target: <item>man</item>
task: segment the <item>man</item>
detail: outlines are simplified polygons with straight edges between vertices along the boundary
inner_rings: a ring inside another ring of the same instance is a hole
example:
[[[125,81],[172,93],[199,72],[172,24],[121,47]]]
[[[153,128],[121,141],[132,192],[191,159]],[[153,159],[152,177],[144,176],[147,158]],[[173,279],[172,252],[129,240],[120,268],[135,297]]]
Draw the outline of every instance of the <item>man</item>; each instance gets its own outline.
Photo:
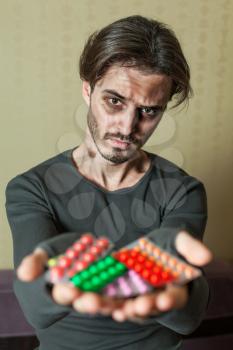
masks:
[[[80,75],[83,82],[82,95],[88,106],[88,126],[83,143],[74,149],[66,151],[52,158],[16,177],[8,184],[6,194],[7,199],[6,206],[14,244],[14,263],[18,273],[14,286],[15,292],[30,323],[35,327],[40,343],[40,350],[78,349],[137,349],[142,346],[146,349],[181,349],[181,334],[189,334],[198,326],[205,312],[208,298],[208,287],[203,276],[184,286],[170,285],[163,290],[129,300],[116,300],[102,297],[94,293],[82,293],[70,284],[56,285],[50,291],[46,286],[43,272],[48,257],[61,253],[84,232],[92,232],[95,236],[107,235],[119,248],[147,234],[160,246],[182,257],[190,263],[202,266],[211,260],[211,253],[201,242],[207,220],[206,197],[203,185],[174,164],[141,149],[157,127],[170,100],[175,97],[177,106],[188,99],[191,90],[189,68],[175,34],[163,24],[140,16],[132,16],[115,22],[91,36],[85,46],[80,61]]]

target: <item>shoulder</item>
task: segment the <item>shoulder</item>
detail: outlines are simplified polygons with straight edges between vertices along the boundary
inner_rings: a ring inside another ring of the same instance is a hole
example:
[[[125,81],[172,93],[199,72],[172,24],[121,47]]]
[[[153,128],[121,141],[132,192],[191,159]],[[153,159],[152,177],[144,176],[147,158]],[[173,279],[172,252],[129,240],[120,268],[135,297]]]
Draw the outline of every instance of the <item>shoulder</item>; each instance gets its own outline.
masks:
[[[191,175],[186,171],[180,167],[176,164],[156,154],[149,153],[152,161],[152,177],[151,179],[154,184],[160,183],[160,187],[163,187],[170,190],[172,189],[174,191],[179,188],[184,188],[187,190],[191,188],[193,189],[195,188],[204,191],[204,186],[202,182],[197,178]]]
[[[21,186],[25,186],[29,187],[33,186],[34,188],[38,186],[39,187],[44,184],[51,174],[55,175],[56,173],[58,174],[62,172],[70,170],[73,166],[72,165],[71,155],[72,153],[72,149],[69,149],[50,158],[42,162],[23,172],[18,174],[8,181],[6,188],[6,191],[11,188],[13,188]]]
[[[153,153],[148,153],[150,157],[152,162],[152,166],[153,172],[154,172],[161,175],[166,175],[183,176],[189,176],[189,174],[183,169],[173,162],[158,155]]]

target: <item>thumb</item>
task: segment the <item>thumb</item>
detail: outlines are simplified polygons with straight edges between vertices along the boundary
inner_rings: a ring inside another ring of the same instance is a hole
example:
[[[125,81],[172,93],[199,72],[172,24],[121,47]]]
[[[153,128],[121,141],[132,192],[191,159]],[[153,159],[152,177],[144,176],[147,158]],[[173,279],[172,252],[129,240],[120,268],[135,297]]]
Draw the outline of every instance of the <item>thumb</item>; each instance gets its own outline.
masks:
[[[28,282],[32,281],[41,275],[44,271],[44,267],[48,259],[48,257],[47,253],[43,250],[39,248],[38,248],[31,254],[24,257],[16,272],[18,278],[23,281]]]
[[[178,252],[190,263],[198,266],[202,266],[205,265],[211,261],[213,257],[211,252],[202,242],[197,239],[193,237],[185,231],[182,231],[178,233],[178,234],[175,241],[175,245]]]

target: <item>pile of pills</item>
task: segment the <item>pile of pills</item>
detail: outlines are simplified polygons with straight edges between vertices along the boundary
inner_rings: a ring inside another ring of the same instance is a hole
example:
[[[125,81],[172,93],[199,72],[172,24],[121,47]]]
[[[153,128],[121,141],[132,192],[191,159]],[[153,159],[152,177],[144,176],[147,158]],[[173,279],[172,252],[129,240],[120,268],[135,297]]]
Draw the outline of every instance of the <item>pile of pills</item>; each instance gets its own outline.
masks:
[[[65,254],[56,257],[49,260],[48,265],[49,269],[46,276],[47,280],[52,283],[71,281],[75,286],[83,291],[88,291],[97,292],[112,297],[130,297],[151,292],[153,289],[162,287],[169,283],[174,283],[183,284],[197,277],[201,274],[200,270],[195,268],[163,250],[147,238],[144,237],[132,243],[118,251],[108,254],[112,249],[113,245],[107,238],[103,237],[96,239],[90,234],[85,234],[70,247],[66,250]]]
[[[102,259],[101,259],[95,263],[91,264],[88,268],[77,274],[73,277],[71,279],[74,285],[84,291],[94,291],[96,292],[100,290],[119,276],[125,273],[127,269],[124,264],[121,263],[109,255]]]
[[[70,247],[66,251],[64,254],[54,258],[49,259],[48,264],[49,269],[48,273],[46,277],[51,283],[63,282],[67,281],[78,273],[86,269],[89,265],[98,260],[107,254],[112,247],[111,242],[107,238],[103,237],[96,239],[90,234],[85,234]]]
[[[138,274],[133,270],[128,270],[124,275],[118,278],[112,283],[108,284],[102,291],[103,294],[112,297],[123,297],[125,298],[147,293],[153,290],[153,287],[141,278],[139,274]]]
[[[175,280],[175,275],[161,264],[157,262],[152,258],[148,255],[142,252],[137,250],[132,249],[130,250],[125,250],[116,254],[115,258],[124,264],[130,269],[134,270],[138,274],[140,275],[142,279],[146,281],[150,284],[155,287],[159,287],[167,283]]]
[[[157,246],[151,241],[145,238],[143,238],[138,241],[138,246],[137,244],[138,249],[144,250],[147,254],[153,258],[157,263],[163,265],[167,271],[172,273],[175,278],[176,283],[182,284],[195,278],[201,275],[201,271],[199,269],[195,268],[187,263],[163,250]]]

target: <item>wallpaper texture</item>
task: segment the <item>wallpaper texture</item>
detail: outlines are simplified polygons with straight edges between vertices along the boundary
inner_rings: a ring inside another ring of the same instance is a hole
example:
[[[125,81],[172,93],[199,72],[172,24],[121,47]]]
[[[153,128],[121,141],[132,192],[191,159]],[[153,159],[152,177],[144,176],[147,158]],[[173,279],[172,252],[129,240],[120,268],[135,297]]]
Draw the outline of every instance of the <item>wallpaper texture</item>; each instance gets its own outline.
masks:
[[[94,31],[119,18],[135,14],[139,14],[163,21],[173,28],[178,37],[191,68],[192,84],[194,95],[187,108],[167,111],[160,125],[145,147],[149,151],[155,152],[175,162],[192,175],[200,179],[205,185],[208,197],[209,219],[205,237],[205,242],[218,257],[233,260],[232,206],[233,190],[233,108],[232,104],[233,76],[232,64],[233,50],[233,0],[227,0],[117,0],[113,1],[103,0],[0,0],[0,73],[1,79],[0,90],[0,112],[1,124],[0,146],[1,168],[0,175],[1,185],[0,258],[0,268],[12,267],[12,240],[5,213],[5,186],[11,178],[61,151],[79,144],[82,139],[85,128],[86,108],[81,96],[81,84],[78,74],[78,59],[88,35]]]

